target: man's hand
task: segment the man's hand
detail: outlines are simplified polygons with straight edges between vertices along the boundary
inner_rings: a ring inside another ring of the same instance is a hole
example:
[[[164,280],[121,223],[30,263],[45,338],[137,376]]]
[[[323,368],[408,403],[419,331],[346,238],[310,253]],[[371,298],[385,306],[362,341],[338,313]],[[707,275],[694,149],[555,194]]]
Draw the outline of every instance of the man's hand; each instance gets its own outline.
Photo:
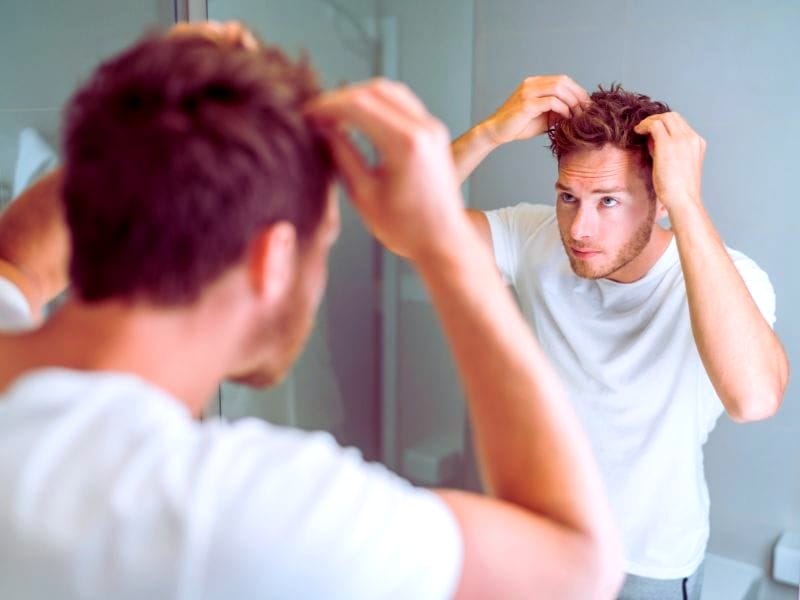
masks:
[[[253,34],[243,25],[236,21],[219,22],[215,21],[200,21],[196,22],[180,22],[169,29],[168,35],[174,37],[197,36],[205,37],[219,44],[234,47],[239,47],[254,51],[258,50],[259,44]]]
[[[309,116],[322,126],[330,142],[334,157],[353,203],[367,225],[380,242],[395,253],[413,260],[418,260],[451,244],[447,234],[455,227],[468,227],[449,149],[449,137],[446,128],[429,114],[421,102],[404,84],[378,79],[326,93],[311,102],[307,110]],[[379,163],[375,166],[368,165],[349,137],[353,127],[363,132],[372,142],[379,154]]]
[[[742,422],[763,419],[775,413],[781,403],[788,379],[788,361],[780,342],[761,312],[702,204],[701,189],[702,167],[707,143],[676,113],[665,113],[645,118],[635,129],[637,133],[650,135],[649,148],[654,160],[653,182],[657,198],[668,210],[684,276],[693,334],[698,351],[714,388],[728,413],[735,421]]]
[[[517,140],[529,139],[544,133],[557,122],[580,113],[584,105],[590,102],[588,93],[565,74],[554,76],[536,76],[526,78],[496,112],[480,124],[492,141],[497,145]]]
[[[694,131],[679,113],[669,112],[648,117],[634,128],[637,133],[650,136],[649,148],[653,159],[653,183],[657,198],[670,213],[681,208],[686,202],[698,205],[702,204],[701,190],[702,168],[706,146],[705,140]]]
[[[61,199],[62,172],[60,168],[43,177],[24,191],[0,216],[0,276],[9,280],[20,289],[28,301],[33,317],[37,320],[45,304],[57,296],[67,286],[67,270],[69,251],[69,239]]]
[[[469,130],[452,143],[452,152],[459,182],[463,182],[485,158],[491,152],[503,143],[531,138],[544,133],[558,121],[580,114],[585,106],[589,104],[590,98],[586,91],[566,75],[530,77],[524,80],[514,92],[495,113]]]

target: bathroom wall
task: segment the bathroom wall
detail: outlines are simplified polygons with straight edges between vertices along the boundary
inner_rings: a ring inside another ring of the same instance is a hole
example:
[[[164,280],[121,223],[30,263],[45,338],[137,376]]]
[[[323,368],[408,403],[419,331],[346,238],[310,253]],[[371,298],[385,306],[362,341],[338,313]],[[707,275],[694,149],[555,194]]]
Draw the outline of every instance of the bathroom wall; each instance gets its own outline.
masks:
[[[704,202],[727,245],[747,253],[768,272],[777,293],[777,330],[794,365],[800,364],[800,275],[794,241],[800,220],[800,206],[796,199],[796,142],[800,137],[800,83],[795,60],[800,54],[800,2],[769,1],[756,3],[743,0],[657,2],[653,0],[569,1],[475,0],[475,76],[473,84],[473,119],[488,116],[525,76],[532,74],[567,73],[588,89],[615,81],[664,101],[684,116],[709,141],[704,174]],[[795,380],[789,386],[781,412],[765,423],[737,425],[723,416],[706,447],[706,469],[712,504],[710,551],[770,570],[771,549],[782,529],[800,529],[800,390]],[[508,145],[492,154],[472,177],[472,203],[482,208],[494,208],[523,201],[553,203],[556,169],[543,140]],[[786,600],[797,597],[798,590],[769,582],[762,590],[763,598]]]
[[[0,4],[0,127],[0,203],[8,199],[18,148],[19,131],[28,126],[36,127],[53,146],[57,148],[61,107],[78,84],[99,61],[132,42],[149,26],[172,23],[173,11],[171,0],[73,0],[66,2],[59,0],[3,0]]]

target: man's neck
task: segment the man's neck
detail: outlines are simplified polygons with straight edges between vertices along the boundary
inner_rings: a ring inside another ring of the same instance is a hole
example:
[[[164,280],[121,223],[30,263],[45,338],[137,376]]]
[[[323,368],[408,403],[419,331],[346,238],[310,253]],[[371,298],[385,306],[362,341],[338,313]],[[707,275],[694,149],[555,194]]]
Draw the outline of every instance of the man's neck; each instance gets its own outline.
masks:
[[[38,368],[59,367],[84,371],[118,372],[136,375],[169,393],[188,408],[193,415],[199,415],[225,375],[224,369],[236,349],[226,346],[227,336],[214,335],[213,324],[201,310],[165,309],[111,302],[89,305],[71,300],[66,303],[40,328],[29,333],[0,341],[0,353],[10,358],[0,371],[0,389],[27,371]]]

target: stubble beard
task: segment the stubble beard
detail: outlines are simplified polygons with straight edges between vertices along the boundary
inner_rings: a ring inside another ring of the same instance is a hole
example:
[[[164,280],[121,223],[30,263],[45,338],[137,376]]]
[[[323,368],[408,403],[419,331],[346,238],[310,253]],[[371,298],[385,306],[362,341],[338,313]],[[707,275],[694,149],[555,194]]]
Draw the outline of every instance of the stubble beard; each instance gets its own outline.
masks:
[[[623,268],[639,256],[648,244],[652,235],[655,213],[655,202],[652,201],[646,218],[620,250],[610,264],[593,267],[588,263],[575,258],[570,252],[569,245],[563,234],[561,236],[565,251],[569,259],[572,270],[579,277],[589,279],[603,279]]]
[[[281,383],[289,374],[306,344],[314,325],[318,306],[313,303],[298,278],[294,283],[291,291],[273,314],[260,323],[254,324],[253,339],[250,343],[254,353],[263,352],[270,347],[269,360],[259,360],[247,370],[235,376],[229,377],[231,381],[253,388],[262,389],[272,387]]]

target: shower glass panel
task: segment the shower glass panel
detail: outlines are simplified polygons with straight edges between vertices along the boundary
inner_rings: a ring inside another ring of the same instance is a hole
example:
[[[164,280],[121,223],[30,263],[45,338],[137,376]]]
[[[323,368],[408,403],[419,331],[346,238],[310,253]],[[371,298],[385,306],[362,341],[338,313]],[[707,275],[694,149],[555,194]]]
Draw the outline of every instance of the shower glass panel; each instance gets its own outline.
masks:
[[[261,417],[273,423],[315,430],[329,430],[341,444],[357,446],[370,459],[380,459],[379,318],[380,290],[375,277],[382,253],[343,198],[341,204],[342,233],[330,256],[330,282],[307,347],[292,371],[280,386],[265,391],[228,383],[221,386],[220,409],[223,416],[232,419],[247,416]],[[295,57],[306,51],[326,87],[369,78],[376,70],[375,2],[371,0],[331,2],[320,0],[209,0],[207,17],[212,20],[241,20],[267,42],[277,44]]]
[[[451,359],[429,299],[410,266],[382,251],[367,233],[346,201],[342,203],[343,233],[331,256],[330,284],[310,344],[287,380],[276,389],[261,392],[226,383],[221,390],[220,413],[229,418],[256,416],[278,424],[331,431],[341,443],[358,446],[368,458],[377,459],[418,484],[476,487],[470,458],[465,459],[466,422],[462,392]],[[305,49],[327,88],[380,75],[407,82],[433,113],[455,133],[465,130],[470,122],[473,25],[473,2],[442,0],[436,3],[420,0],[297,0],[290,3],[276,0],[208,0],[207,17],[213,20],[241,20],[268,42],[275,43],[295,54]]]

